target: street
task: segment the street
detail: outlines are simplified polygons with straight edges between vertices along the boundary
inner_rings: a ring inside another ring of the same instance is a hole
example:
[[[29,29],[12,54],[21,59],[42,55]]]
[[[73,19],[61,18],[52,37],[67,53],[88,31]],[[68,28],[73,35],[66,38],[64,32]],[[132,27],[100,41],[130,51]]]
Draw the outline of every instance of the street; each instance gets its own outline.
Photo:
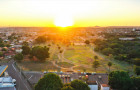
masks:
[[[8,67],[7,71],[9,75],[10,76],[14,79],[16,79],[16,89],[19,90],[32,90],[28,83],[23,77],[15,66],[14,63],[14,61],[12,60],[10,61],[4,65],[8,65]]]

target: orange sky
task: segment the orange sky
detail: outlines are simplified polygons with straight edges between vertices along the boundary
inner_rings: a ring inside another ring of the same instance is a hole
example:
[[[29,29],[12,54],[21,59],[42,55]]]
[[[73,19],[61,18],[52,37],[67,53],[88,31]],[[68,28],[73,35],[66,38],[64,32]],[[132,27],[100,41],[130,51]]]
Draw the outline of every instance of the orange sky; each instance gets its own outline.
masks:
[[[54,26],[57,24],[54,22],[60,23],[60,27],[62,24],[66,24],[63,26],[73,23],[73,26],[84,26],[82,27],[89,26],[97,26],[95,25],[102,26],[140,26],[140,0],[0,0],[0,26],[41,26],[45,27]],[[59,17],[59,21],[57,21],[58,19]]]

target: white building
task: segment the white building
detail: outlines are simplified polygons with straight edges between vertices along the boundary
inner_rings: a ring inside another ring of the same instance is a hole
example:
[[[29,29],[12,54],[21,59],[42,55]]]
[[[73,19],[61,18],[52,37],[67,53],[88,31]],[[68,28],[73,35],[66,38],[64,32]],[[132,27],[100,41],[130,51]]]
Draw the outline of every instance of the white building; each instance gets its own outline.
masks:
[[[90,90],[98,90],[98,85],[96,81],[88,81],[87,83],[90,88]]]
[[[16,80],[11,78],[12,77],[0,77],[0,90],[16,90],[15,86],[16,84],[15,85]]]
[[[124,38],[119,38],[119,40],[132,40],[136,39],[131,37],[128,37]]]
[[[20,49],[16,49],[16,51],[15,49],[16,53],[20,53],[24,50]]]

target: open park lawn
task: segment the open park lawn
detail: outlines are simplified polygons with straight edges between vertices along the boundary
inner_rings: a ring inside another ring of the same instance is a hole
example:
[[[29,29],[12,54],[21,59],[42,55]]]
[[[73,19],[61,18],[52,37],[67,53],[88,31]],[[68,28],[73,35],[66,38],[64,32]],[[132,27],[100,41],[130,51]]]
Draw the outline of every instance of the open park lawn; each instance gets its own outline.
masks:
[[[76,64],[82,64],[91,65],[91,61],[92,63],[94,59],[94,56],[91,50],[90,51],[90,47],[84,46],[71,46],[67,48],[64,54],[64,57],[69,60]]]
[[[94,56],[97,55],[99,59],[98,58],[100,65],[97,69],[97,72],[108,72],[109,70],[108,65],[107,65],[110,60],[113,64],[111,67],[111,70],[124,70],[132,72],[132,66],[129,64],[128,63],[115,60],[112,59],[112,60],[108,58],[106,58],[106,56],[100,54],[94,51],[91,46],[70,46],[68,47],[67,48],[64,54],[64,56],[65,58],[71,61],[76,65],[78,65],[73,68],[73,69],[77,71],[78,70],[83,71],[83,69],[86,69],[87,72],[95,72],[95,71],[92,67],[92,63],[94,60]]]
[[[28,61],[24,61],[18,64],[23,70],[36,71],[43,71],[50,70],[57,71],[60,69],[53,65],[52,63],[53,61],[58,63],[55,64],[63,68],[73,68],[74,71],[79,71],[83,72],[85,68],[87,72],[95,72],[94,68],[92,68],[92,64],[94,60],[94,57],[95,55],[99,57],[98,58],[100,65],[97,69],[96,73],[104,73],[109,71],[108,65],[107,65],[110,60],[113,64],[111,67],[111,70],[123,70],[132,72],[133,70],[131,65],[125,62],[123,62],[116,60],[110,59],[110,58],[103,55],[93,50],[93,46],[81,46],[83,45],[75,46],[70,45],[72,46],[67,47],[63,45],[58,45],[62,48],[60,49],[58,49],[58,46],[54,44],[51,44],[49,52],[50,52],[50,58],[44,63],[35,62],[27,60]],[[61,50],[65,51],[61,54],[58,52]],[[60,54],[62,58],[62,61],[60,60],[61,58],[58,58],[58,57]]]

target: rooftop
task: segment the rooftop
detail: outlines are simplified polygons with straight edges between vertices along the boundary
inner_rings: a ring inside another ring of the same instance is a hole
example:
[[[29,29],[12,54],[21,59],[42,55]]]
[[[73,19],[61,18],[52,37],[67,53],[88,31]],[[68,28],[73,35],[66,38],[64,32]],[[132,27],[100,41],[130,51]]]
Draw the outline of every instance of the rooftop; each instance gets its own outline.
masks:
[[[86,83],[89,85],[97,85],[97,82],[95,81],[87,81]]]
[[[12,78],[10,77],[0,77],[0,83],[12,83]]]
[[[8,65],[1,65],[0,68],[0,76],[3,74],[8,67]]]
[[[15,87],[3,87],[1,88],[0,89],[1,90],[16,90]]]
[[[15,84],[13,83],[13,79],[10,77],[0,77],[0,90],[17,90],[15,88]]]
[[[99,85],[100,84],[108,84],[108,74],[102,74],[98,73],[97,75],[97,73],[94,75],[89,75],[88,81],[97,81]]]
[[[102,87],[109,87],[108,84],[101,84]]]

